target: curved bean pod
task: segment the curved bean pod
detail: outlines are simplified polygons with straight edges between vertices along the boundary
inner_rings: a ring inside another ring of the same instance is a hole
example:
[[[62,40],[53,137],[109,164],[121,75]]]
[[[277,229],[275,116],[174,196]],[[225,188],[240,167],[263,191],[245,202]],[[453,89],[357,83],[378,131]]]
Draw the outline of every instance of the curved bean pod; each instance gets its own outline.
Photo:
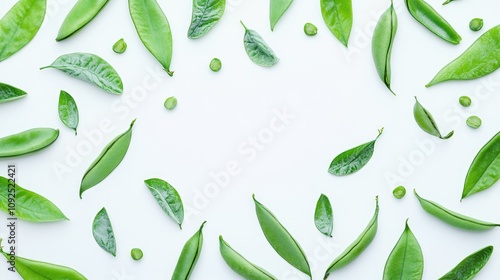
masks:
[[[459,44],[462,38],[448,22],[433,8],[429,4],[422,0],[404,0],[410,14],[419,22],[430,31],[446,41],[455,44]]]
[[[50,128],[35,128],[12,135],[0,138],[0,158],[7,157],[12,157],[19,156],[27,154],[32,153],[45,148],[49,146],[56,141],[59,135],[59,130]]]
[[[56,41],[60,41],[65,39],[71,36],[75,33],[81,29],[93,19],[104,7],[110,0],[79,0],[73,7],[68,14],[64,20],[60,28],[57,36]]]
[[[203,222],[199,229],[185,244],[181,252],[179,259],[175,268],[171,280],[186,280],[190,278],[191,274],[194,269],[200,255],[202,249],[203,243],[203,236],[202,231],[204,226],[206,222]]]
[[[442,136],[434,120],[431,113],[424,108],[415,96],[415,103],[413,111],[414,116],[415,120],[420,128],[424,131],[429,134],[437,137],[441,139],[446,140],[452,137],[455,131],[452,131],[445,136]]]
[[[222,236],[219,236],[220,250],[221,255],[228,266],[235,272],[244,278],[248,280],[277,280],[277,278],[272,275],[268,272],[258,266],[255,265],[247,260],[232,248],[230,246],[226,241],[224,241]]]
[[[427,200],[421,197],[417,193],[414,189],[414,193],[422,207],[425,211],[446,223],[456,227],[468,230],[477,231],[488,230],[500,226],[500,224],[496,224],[483,221],[472,218],[455,212],[445,208],[442,206],[432,201]]]
[[[390,91],[395,95],[391,88],[391,54],[395,36],[397,31],[398,23],[396,12],[393,5],[392,0],[391,1],[391,5],[387,11],[381,16],[375,28],[372,41],[372,54],[379,77]]]
[[[378,199],[378,195],[376,198],[376,206],[374,214],[367,226],[364,230],[355,241],[344,250],[330,265],[324,275],[324,279],[327,279],[330,273],[341,268],[346,266],[356,259],[371,243],[375,237],[377,232],[378,224],[378,216],[379,210]]]
[[[131,141],[132,134],[132,130],[135,120],[134,120],[127,131],[117,137],[106,146],[98,157],[87,170],[82,179],[79,194],[81,199],[83,192],[93,187],[105,179],[122,161],[126,154]]]
[[[271,0],[270,3],[270,21],[271,31],[274,31],[274,29],[277,23],[284,14],[288,9],[293,2],[293,0]]]
[[[463,260],[459,264],[446,274],[438,280],[469,280],[473,279],[476,274],[486,265],[490,257],[493,252],[494,246],[488,246],[468,256]]]
[[[275,251],[286,261],[300,271],[311,277],[311,270],[308,261],[304,252],[298,243],[278,220],[271,211],[255,199],[255,195],[252,196],[255,204],[257,217],[261,228],[266,238]]]

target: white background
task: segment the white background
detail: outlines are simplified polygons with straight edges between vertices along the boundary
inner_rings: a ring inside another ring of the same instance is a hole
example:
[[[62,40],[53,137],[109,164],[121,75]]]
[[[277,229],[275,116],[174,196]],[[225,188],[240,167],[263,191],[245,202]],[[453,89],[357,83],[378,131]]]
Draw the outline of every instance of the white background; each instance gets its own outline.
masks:
[[[127,1],[111,1],[91,23],[73,37],[58,43],[54,40],[60,25],[75,1],[48,0],[49,10],[40,32],[26,48],[0,64],[1,81],[21,88],[30,94],[24,99],[1,105],[1,137],[35,127],[52,127],[61,129],[60,139],[48,149],[25,157],[0,160],[4,176],[9,163],[17,163],[19,184],[51,199],[72,221],[47,224],[18,223],[18,256],[73,267],[90,279],[136,280],[170,278],[183,244],[206,219],[203,250],[191,279],[239,279],[222,260],[218,251],[218,237],[220,233],[239,252],[280,279],[308,279],[277,255],[265,240],[255,216],[252,194],[274,212],[302,246],[312,264],[314,279],[321,279],[327,267],[363,230],[374,213],[374,196],[380,196],[379,231],[374,241],[354,263],[330,276],[339,279],[380,279],[388,256],[403,230],[406,219],[421,245],[425,259],[424,279],[435,279],[443,275],[466,256],[487,245],[500,246],[498,229],[485,232],[467,232],[447,225],[424,212],[411,192],[415,187],[423,197],[439,202],[452,210],[488,221],[500,222],[500,190],[497,186],[459,202],[465,175],[475,154],[499,129],[499,73],[475,81],[446,83],[427,89],[423,86],[446,64],[460,54],[481,34],[498,23],[499,1],[458,0],[446,6],[435,0],[429,1],[463,36],[462,44],[454,46],[435,36],[411,18],[402,1],[396,0],[399,25],[392,58],[394,98],[378,78],[371,56],[371,34],[378,17],[389,5],[389,1],[354,1],[354,24],[349,49],[341,45],[323,24],[318,1],[295,1],[271,33],[268,20],[268,1],[228,0],[225,15],[213,30],[201,39],[191,40],[186,37],[191,15],[191,1],[160,0],[172,27],[174,46],[172,65],[176,75],[156,74],[155,87],[144,90],[143,82],[158,72],[158,64],[138,39],[128,12]],[[64,53],[91,52],[102,57],[115,67],[124,80],[124,95],[116,96],[54,70],[38,70]],[[86,169],[109,141],[127,129],[133,118],[137,118],[129,151],[121,165],[102,183],[78,197],[79,184]],[[386,130],[377,143],[374,156],[366,167],[354,175],[338,178],[326,172],[331,160],[340,152],[373,139],[382,126]],[[154,177],[162,178],[178,189],[189,211],[182,230],[163,213],[142,181]],[[253,64],[246,55],[242,43],[244,31],[238,20],[260,33],[282,60],[269,70]],[[91,234],[91,224],[95,215],[104,205],[108,210],[117,240],[117,256],[113,257],[98,247]],[[455,129],[455,136],[446,141],[435,139],[418,128],[412,116],[414,96],[418,96],[422,104],[432,112],[443,134]],[[252,157],[240,151],[249,147],[248,139],[267,131],[276,111],[284,108],[295,117]],[[57,111],[58,94],[62,88],[74,96],[80,111],[80,125],[77,137],[59,121]],[[328,195],[333,205],[335,222],[333,238],[324,237],[314,227],[313,214],[316,201],[321,193]],[[231,161],[239,163],[239,174],[231,177],[229,185],[202,203],[200,195],[213,180],[209,174],[222,172]],[[498,274],[499,254],[495,252],[477,279],[494,279]],[[86,135],[96,131],[102,121],[111,123],[112,128],[91,145]],[[477,131],[466,126],[465,119],[472,114],[480,116],[484,123]],[[480,33],[468,30],[469,19],[483,17],[486,24]],[[112,53],[111,46],[122,36],[129,45],[123,55]],[[391,190],[401,183],[410,191],[403,200],[395,200]],[[319,29],[317,37],[306,37],[302,29],[306,22],[313,22]],[[178,107],[173,111],[165,111],[163,101],[173,94],[179,99]],[[207,66],[213,57],[219,57],[224,65],[219,73],[212,73]],[[128,255],[132,247],[142,247],[145,257],[137,263]],[[474,106],[464,109],[457,104],[460,95],[471,95]],[[1,262],[0,279],[19,279],[18,275],[8,272],[6,263]],[[0,1],[0,13],[5,13],[16,1]],[[7,237],[6,226],[0,226],[0,236]],[[6,214],[0,214],[0,224],[6,223]],[[67,172],[63,174],[54,171],[62,166]]]

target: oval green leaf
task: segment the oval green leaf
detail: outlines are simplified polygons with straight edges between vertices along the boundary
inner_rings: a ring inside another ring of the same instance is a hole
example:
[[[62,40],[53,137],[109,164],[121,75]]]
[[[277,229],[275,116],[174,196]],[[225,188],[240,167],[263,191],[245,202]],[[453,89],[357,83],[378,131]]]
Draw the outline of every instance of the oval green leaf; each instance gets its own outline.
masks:
[[[444,40],[453,44],[459,44],[462,38],[448,22],[436,11],[433,7],[423,0],[404,0],[409,12],[412,16],[415,19],[430,31],[436,35]]]
[[[52,68],[60,70],[69,75],[78,79],[92,84],[112,94],[121,94],[123,91],[123,84],[119,75],[111,65],[103,59],[96,55],[88,53],[70,53],[58,57],[51,65],[40,68],[41,70],[43,69]]]
[[[206,34],[214,27],[223,16],[226,4],[226,0],[193,0],[193,5],[191,22],[190,26],[188,30],[188,38],[193,39],[199,38]]]
[[[26,221],[39,223],[44,222],[54,222],[58,221],[69,220],[56,205],[44,197],[38,194],[21,187],[14,182],[4,177],[0,176],[0,210],[10,215]],[[9,202],[11,202],[15,199],[15,208],[9,207]]]
[[[445,81],[456,80],[470,80],[479,78],[491,73],[498,69],[500,66],[500,44],[500,25],[497,25],[483,34],[462,54],[457,58],[440,70],[432,80],[425,86],[428,87]]]
[[[104,206],[97,214],[94,219],[92,226],[92,230],[93,236],[98,245],[104,250],[116,257],[116,242],[113,230],[110,219]]]
[[[442,136],[433,117],[431,113],[423,107],[415,96],[415,103],[413,111],[414,117],[416,122],[420,128],[424,131],[429,134],[437,137],[444,140],[448,139],[452,137],[455,131],[452,131],[445,136]]]
[[[79,195],[81,199],[83,192],[93,187],[105,179],[122,161],[126,154],[131,141],[132,134],[132,130],[135,120],[130,125],[129,129],[117,137],[108,144],[97,158],[87,170],[82,179]]]
[[[349,245],[330,265],[325,273],[324,278],[326,280],[330,273],[341,268],[346,266],[356,259],[371,243],[375,237],[377,232],[378,226],[378,216],[379,210],[378,199],[378,195],[376,198],[376,206],[374,214],[372,218],[369,222],[367,226],[354,242]]]
[[[332,237],[333,225],[333,220],[332,207],[328,197],[323,194],[322,193],[317,202],[315,210],[314,218],[315,226],[322,234]]]
[[[60,28],[57,36],[56,41],[60,41],[65,39],[71,36],[81,29],[91,21],[104,7],[110,0],[79,0],[73,7],[68,14],[64,20]]]
[[[388,10],[385,11],[379,19],[374,31],[372,42],[372,54],[379,77],[390,91],[395,95],[391,88],[391,54],[395,36],[397,31],[398,23],[397,16],[392,2],[391,0],[391,5]]]
[[[22,278],[26,280],[59,280],[63,279],[68,280],[87,280],[87,278],[75,270],[71,268],[59,265],[52,264],[44,262],[27,259],[22,257],[16,256],[15,259],[15,269]],[[3,251],[0,245],[0,253],[8,260],[10,260],[10,255]],[[0,238],[0,243],[2,241]]]
[[[56,141],[59,135],[59,130],[54,129],[50,128],[35,128],[12,135],[0,138],[0,158],[7,157],[12,157],[19,156],[35,152],[45,148],[49,146]]]
[[[129,11],[137,33],[143,44],[162,66],[169,76],[173,76],[173,71],[170,70],[171,58],[172,60],[173,43],[171,29],[167,18],[156,0],[129,0]]]
[[[182,250],[171,279],[174,280],[188,280],[192,273],[200,256],[203,245],[203,235],[202,231],[204,226],[206,222],[203,222],[199,229],[185,244]]]
[[[496,224],[479,220],[457,213],[446,208],[432,201],[427,200],[419,196],[414,189],[414,193],[422,207],[425,211],[439,219],[453,226],[464,229],[468,230],[479,231],[492,229],[496,227],[500,226],[500,224]]]
[[[172,187],[169,183],[163,180],[154,178],[152,179],[145,180],[146,185],[158,203],[164,212],[178,224],[181,229],[184,218],[184,209],[183,204],[181,198],[176,189]]]
[[[468,256],[463,260],[459,264],[446,274],[438,280],[469,280],[473,279],[478,272],[486,265],[490,257],[493,252],[493,246],[488,246]]]
[[[321,10],[324,21],[329,29],[336,38],[346,47],[347,47],[353,23],[353,15],[352,4],[351,0],[321,0]]]
[[[348,150],[336,156],[332,161],[329,167],[328,172],[334,175],[338,176],[342,176],[351,174],[356,172],[362,168],[368,163],[372,156],[374,152],[375,143],[383,132],[383,127],[379,132],[378,136],[374,140],[356,147]]]
[[[293,0],[270,0],[270,22],[271,30],[274,31],[274,29],[277,23],[284,14],[288,9],[293,2]]]
[[[4,83],[0,83],[0,103],[3,103],[13,101],[24,97],[28,94],[26,92],[22,90]]]
[[[462,199],[489,188],[500,179],[500,131],[482,147],[474,159],[467,173],[462,194]]]
[[[10,9],[0,21],[0,61],[7,59],[25,46],[35,37],[43,22],[46,11],[46,0],[20,0]]]
[[[274,52],[264,40],[256,31],[249,29],[241,22],[241,23],[245,29],[244,41],[244,45],[246,53],[253,62],[260,66],[267,67],[271,67],[278,63],[279,59]]]
[[[424,261],[420,245],[406,222],[405,229],[397,243],[390,254],[385,265],[383,277],[383,280],[422,280]]]
[[[59,116],[64,125],[71,129],[75,130],[75,136],[77,133],[77,129],[79,121],[79,114],[77,106],[75,101],[71,95],[65,91],[61,90],[59,98],[58,110]]]
[[[262,268],[250,262],[241,255],[236,251],[224,240],[222,236],[219,236],[220,250],[221,255],[228,266],[235,272],[245,279],[250,280],[277,280],[277,278]]]
[[[287,262],[300,271],[311,277],[311,272],[310,267],[304,252],[298,243],[278,220],[271,211],[255,199],[255,195],[253,198],[255,204],[257,217],[261,228],[266,238],[275,251]]]

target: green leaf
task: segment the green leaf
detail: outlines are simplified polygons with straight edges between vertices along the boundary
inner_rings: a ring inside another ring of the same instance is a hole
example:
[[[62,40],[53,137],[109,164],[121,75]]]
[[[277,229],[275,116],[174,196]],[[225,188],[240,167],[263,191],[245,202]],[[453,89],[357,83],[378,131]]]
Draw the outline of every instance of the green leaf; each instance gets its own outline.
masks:
[[[500,67],[500,45],[500,25],[497,25],[486,32],[482,35],[462,54],[439,71],[433,79],[425,86],[428,87],[443,82],[453,80],[470,80],[480,78],[493,72]]]
[[[324,21],[329,29],[332,33],[343,45],[347,47],[353,23],[353,17],[352,4],[351,0],[321,0],[321,10]]]
[[[0,61],[7,59],[25,46],[35,37],[43,22],[46,11],[46,0],[20,0],[14,5],[0,21]]]
[[[192,16],[191,21],[188,32],[188,38],[195,39],[201,37],[210,31],[218,22],[222,17],[224,13],[226,2],[226,0],[193,0]]]
[[[471,195],[487,189],[494,185],[500,178],[500,131],[480,149],[468,170],[465,181],[462,194],[462,199],[463,199]]]
[[[139,37],[144,45],[148,50],[158,61],[163,67],[167,74],[172,76],[174,72],[170,70],[171,58],[172,60],[173,43],[171,29],[167,18],[158,4],[156,0],[129,0],[129,9],[131,17]]]
[[[391,1],[391,5],[387,11],[382,14],[375,28],[372,41],[372,54],[379,77],[390,91],[395,95],[391,88],[391,56],[394,40],[397,30],[398,22],[396,13],[393,5]]]
[[[4,83],[0,83],[0,103],[3,103],[13,101],[24,97],[28,94],[26,92],[22,90]]]
[[[327,236],[332,237],[333,225],[333,219],[332,208],[328,197],[323,194],[322,193],[317,202],[315,211],[314,220],[316,228],[322,233]]]
[[[293,0],[270,0],[270,20],[271,30],[273,31],[276,25],[279,20],[288,9],[293,2]]]
[[[176,189],[172,187],[169,183],[163,180],[154,178],[152,179],[145,180],[146,185],[164,212],[178,224],[181,229],[184,217],[184,209],[183,204],[181,198]]]
[[[69,128],[74,130],[77,135],[77,129],[79,121],[79,114],[77,106],[75,101],[70,94],[66,92],[61,90],[59,98],[58,110],[59,116],[62,122]]]
[[[88,53],[70,53],[58,57],[51,65],[40,68],[41,69],[53,68],[60,70],[69,75],[92,84],[110,93],[117,94],[121,94],[123,91],[123,84],[119,75],[111,65],[103,59],[96,55]]]
[[[97,214],[94,219],[92,226],[92,230],[93,236],[98,245],[107,252],[116,257],[116,242],[113,230],[110,219],[104,206]]]
[[[93,187],[105,179],[122,161],[126,154],[131,141],[132,134],[132,130],[135,120],[130,125],[129,129],[117,137],[108,144],[97,158],[91,165],[83,177],[80,188],[80,198],[82,198],[82,193]]]
[[[279,59],[272,50],[267,44],[264,40],[256,31],[249,29],[241,22],[241,23],[245,29],[244,42],[245,51],[251,60],[255,63],[260,66],[267,67],[271,67],[278,63]]]
[[[468,256],[463,260],[459,264],[446,274],[438,280],[469,280],[473,279],[478,272],[486,265],[490,257],[493,252],[493,246],[488,246]]]
[[[20,276],[25,280],[87,280],[87,278],[75,270],[71,268],[39,261],[32,260],[17,256],[15,258],[15,269]],[[0,253],[8,260],[10,260],[10,255],[2,250],[0,245]],[[0,243],[2,241],[0,238]]]
[[[342,176],[351,174],[356,172],[362,168],[368,163],[372,156],[374,152],[375,143],[383,132],[383,128],[379,130],[379,134],[375,140],[371,141],[348,150],[336,156],[332,161],[328,170],[328,172],[334,175],[338,176]]]
[[[257,217],[261,228],[266,238],[275,251],[287,262],[300,271],[311,277],[311,270],[305,254],[301,247],[288,231],[278,220],[271,211],[255,199],[255,195],[253,197],[255,205]]]
[[[410,229],[407,222],[406,223],[405,230],[390,254],[388,258],[384,269],[383,280],[422,280],[424,261],[420,245]]]
[[[17,218],[31,222],[51,222],[69,220],[56,205],[41,195],[25,189],[8,179],[0,176],[0,210],[10,215],[14,214]],[[10,212],[14,209],[14,213]]]

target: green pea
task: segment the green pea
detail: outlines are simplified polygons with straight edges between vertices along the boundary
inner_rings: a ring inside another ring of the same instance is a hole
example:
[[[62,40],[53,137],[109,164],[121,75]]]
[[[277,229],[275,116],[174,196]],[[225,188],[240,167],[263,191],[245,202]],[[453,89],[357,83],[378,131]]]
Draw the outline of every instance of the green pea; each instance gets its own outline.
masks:
[[[484,23],[483,19],[477,18],[475,18],[471,20],[469,24],[469,28],[473,31],[477,31],[481,30],[484,24]]]
[[[124,53],[125,52],[127,48],[127,43],[123,40],[125,39],[121,38],[114,44],[112,48],[115,53],[120,54]]]
[[[314,36],[316,35],[318,30],[316,26],[314,24],[310,23],[306,23],[304,26],[304,31],[307,36]]]
[[[60,28],[57,36],[56,41],[60,41],[65,39],[71,36],[86,26],[92,19],[96,17],[99,13],[110,0],[95,0],[91,1],[85,0],[79,0],[73,7],[68,14],[64,20]]]
[[[199,229],[185,244],[182,250],[172,276],[171,280],[188,280],[190,277],[195,267],[200,255],[202,249],[203,243],[203,235],[202,231],[204,226],[206,222],[203,222]]]
[[[211,61],[209,66],[210,68],[213,72],[217,72],[220,71],[220,70],[222,66],[221,60],[217,58],[213,58]]]
[[[0,158],[7,157],[12,157],[19,156],[27,154],[32,153],[45,148],[49,146],[56,141],[59,135],[59,130],[54,129],[50,128],[35,128],[15,134],[1,138],[0,139]]]
[[[472,102],[470,98],[471,97],[465,96],[461,96],[459,99],[459,103],[464,107],[468,107],[470,106]]]
[[[475,116],[471,116],[466,120],[466,124],[470,127],[476,129],[480,127],[482,123],[482,121],[479,117]]]
[[[406,191],[405,187],[401,186],[396,187],[393,191],[393,195],[398,199],[400,199],[404,197],[406,193]]]
[[[167,98],[164,103],[164,107],[168,110],[173,110],[177,105],[177,101],[176,97],[172,96],[168,98]]]
[[[143,255],[143,251],[141,249],[137,248],[133,248],[131,251],[131,255],[132,259],[137,260],[138,260],[142,259]]]

